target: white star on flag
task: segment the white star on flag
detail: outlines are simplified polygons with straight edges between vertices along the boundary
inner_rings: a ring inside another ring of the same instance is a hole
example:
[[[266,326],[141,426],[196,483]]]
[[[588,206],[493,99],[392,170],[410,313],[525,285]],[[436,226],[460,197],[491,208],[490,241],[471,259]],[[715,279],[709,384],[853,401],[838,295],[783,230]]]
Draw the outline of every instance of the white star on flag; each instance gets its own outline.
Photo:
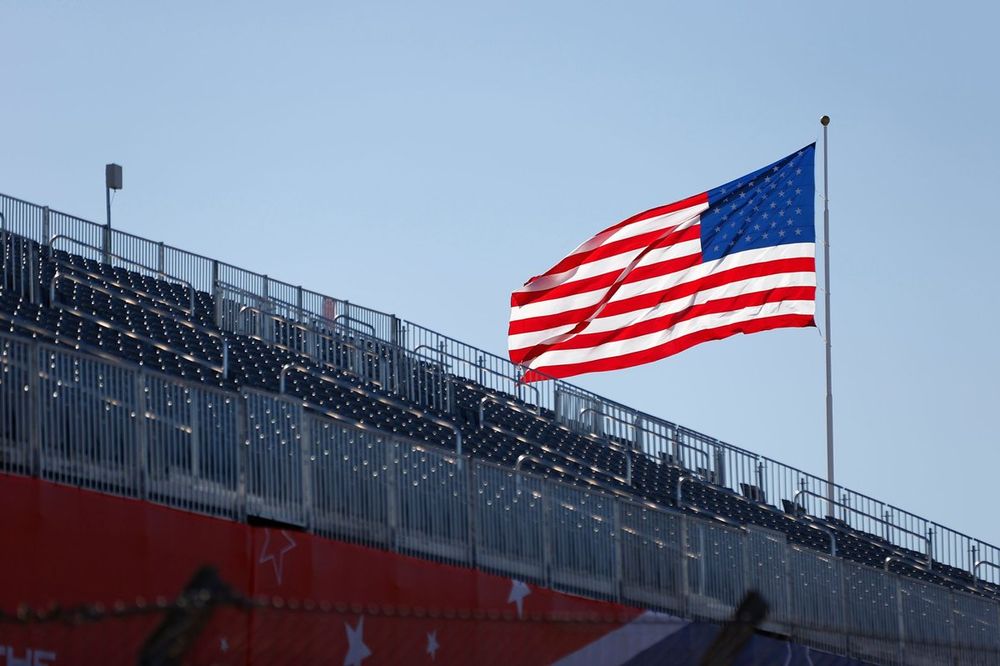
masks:
[[[296,547],[296,543],[285,530],[279,531],[287,543],[275,552],[269,552],[271,544],[271,530],[265,527],[265,538],[259,559],[259,564],[264,564],[270,561],[273,567],[278,584],[282,584],[283,570],[283,559],[286,553]]]
[[[353,628],[345,621],[345,630],[347,635],[348,645],[348,651],[343,661],[344,666],[361,666],[361,662],[366,658],[372,655],[371,651],[363,641],[363,627],[364,617],[359,617],[357,626]]]
[[[427,633],[427,645],[426,652],[431,656],[432,660],[436,660],[436,653],[440,646],[437,640],[436,631],[431,632]]]
[[[530,588],[523,582],[512,578],[512,587],[506,603],[516,603],[518,618],[523,617],[523,601],[525,597],[531,594]]]

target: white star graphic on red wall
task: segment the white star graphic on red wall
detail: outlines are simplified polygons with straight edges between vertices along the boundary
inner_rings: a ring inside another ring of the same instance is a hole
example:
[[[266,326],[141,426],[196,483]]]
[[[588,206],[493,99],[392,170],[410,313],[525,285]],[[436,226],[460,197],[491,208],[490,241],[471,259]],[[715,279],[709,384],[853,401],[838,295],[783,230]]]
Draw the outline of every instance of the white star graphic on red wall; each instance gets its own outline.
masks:
[[[283,576],[283,562],[285,554],[296,547],[297,544],[285,530],[281,530],[280,533],[283,538],[284,544],[279,547],[276,543],[272,551],[271,536],[271,530],[265,527],[265,538],[259,558],[259,564],[264,564],[271,561],[278,584],[281,584]]]
[[[431,656],[432,660],[436,660],[436,653],[440,647],[437,638],[436,631],[427,632],[427,645],[426,652]]]
[[[523,601],[525,597],[531,594],[531,590],[526,583],[512,578],[512,587],[507,599],[507,603],[516,603],[517,613],[520,619],[523,615]]]
[[[352,628],[349,624],[345,622],[345,627],[348,643],[348,651],[343,661],[344,666],[361,666],[361,662],[373,654],[363,640],[364,617],[359,617],[357,626]]]

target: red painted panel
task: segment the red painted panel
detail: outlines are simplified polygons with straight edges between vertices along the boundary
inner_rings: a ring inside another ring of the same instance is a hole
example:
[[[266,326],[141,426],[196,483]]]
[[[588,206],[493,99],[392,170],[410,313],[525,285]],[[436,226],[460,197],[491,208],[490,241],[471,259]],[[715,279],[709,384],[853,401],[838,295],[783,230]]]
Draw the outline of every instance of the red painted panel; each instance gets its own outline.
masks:
[[[372,665],[398,663],[549,663],[635,618],[641,611],[555,592],[475,570],[442,564],[316,537],[302,532],[253,527],[151,504],[14,476],[0,475],[0,573],[0,608],[12,612],[22,602],[31,606],[132,603],[138,599],[175,598],[198,567],[212,563],[225,581],[244,594],[291,600],[322,600],[314,610],[262,609],[251,612],[219,609],[189,656],[190,663],[335,663]],[[8,647],[16,659],[30,657],[29,663],[133,663],[140,644],[161,619],[158,615],[101,621],[81,626],[0,624],[0,657]],[[568,612],[576,621],[561,621]]]

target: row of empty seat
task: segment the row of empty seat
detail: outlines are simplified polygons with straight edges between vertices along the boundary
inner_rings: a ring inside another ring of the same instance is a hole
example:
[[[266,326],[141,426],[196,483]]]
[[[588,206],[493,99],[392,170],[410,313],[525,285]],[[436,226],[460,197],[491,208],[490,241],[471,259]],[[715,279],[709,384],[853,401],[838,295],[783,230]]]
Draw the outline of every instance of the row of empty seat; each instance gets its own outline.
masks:
[[[109,354],[157,371],[226,388],[250,388],[293,395],[310,407],[441,447],[454,447],[456,426],[465,444],[464,453],[571,483],[580,484],[741,525],[754,525],[785,534],[790,542],[828,552],[834,539],[838,556],[880,568],[887,562],[901,573],[955,588],[972,589],[975,582],[969,573],[937,563],[935,569],[919,565],[926,557],[834,519],[806,516],[786,499],[781,509],[768,503],[761,490],[745,483],[739,492],[718,484],[710,469],[690,469],[670,457],[657,460],[634,449],[632,443],[576,432],[560,424],[555,414],[462,377],[448,376],[447,369],[361,332],[317,322],[295,322],[247,309],[225,296],[195,290],[169,279],[60,250],[55,251],[9,232],[4,239],[4,279],[0,313],[8,331]],[[218,311],[266,318],[268,335],[220,328],[215,318]],[[419,386],[423,392],[397,390],[401,383]],[[423,394],[449,396],[446,401],[418,399]],[[317,362],[316,345],[324,346],[323,363]],[[979,585],[980,593],[997,594],[993,587]]]

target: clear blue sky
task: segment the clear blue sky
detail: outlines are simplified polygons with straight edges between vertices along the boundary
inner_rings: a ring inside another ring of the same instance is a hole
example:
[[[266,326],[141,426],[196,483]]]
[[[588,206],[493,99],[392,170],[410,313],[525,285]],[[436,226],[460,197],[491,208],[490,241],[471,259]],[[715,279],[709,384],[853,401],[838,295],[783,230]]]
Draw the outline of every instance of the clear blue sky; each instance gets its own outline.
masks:
[[[819,116],[830,114],[837,481],[1000,545],[1000,523],[995,516],[1000,410],[996,254],[1000,231],[994,196],[1000,181],[995,3],[853,2],[604,2],[402,3],[104,2],[0,0],[0,191],[99,221],[104,216],[103,165],[112,160],[125,165],[125,187],[113,205],[116,226],[416,321],[497,353],[504,353],[509,292],[594,232],[635,212],[704,191],[762,166],[820,137]],[[823,345],[816,329],[772,332],[707,344],[650,366],[580,379],[586,388],[821,475],[825,473]]]

